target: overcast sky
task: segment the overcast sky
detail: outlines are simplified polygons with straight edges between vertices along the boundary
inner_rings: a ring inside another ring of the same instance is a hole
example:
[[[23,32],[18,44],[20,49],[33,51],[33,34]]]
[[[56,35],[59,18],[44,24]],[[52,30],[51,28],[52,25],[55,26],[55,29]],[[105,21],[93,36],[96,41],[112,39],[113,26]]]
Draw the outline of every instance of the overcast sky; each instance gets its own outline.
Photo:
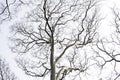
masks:
[[[9,26],[13,23],[10,22],[4,22],[4,23],[0,25],[1,30],[0,33],[0,54],[3,58],[7,59],[6,60],[9,64],[11,68],[11,69],[17,76],[20,80],[33,80],[31,77],[25,76],[24,72],[19,68],[17,66],[14,60],[15,58],[15,56],[18,56],[16,54],[11,52],[11,49],[10,51],[8,44],[9,46],[9,42],[10,42],[8,38],[10,34]],[[111,8],[114,6],[119,7],[120,7],[120,0],[103,0],[103,2],[101,6],[102,10],[101,8],[101,15],[105,17],[106,19],[102,21],[100,31],[103,35],[104,36],[108,36],[111,32],[113,28],[111,26],[112,17],[112,13],[110,9]],[[95,79],[90,79],[93,80]],[[14,21],[13,22],[14,24]]]

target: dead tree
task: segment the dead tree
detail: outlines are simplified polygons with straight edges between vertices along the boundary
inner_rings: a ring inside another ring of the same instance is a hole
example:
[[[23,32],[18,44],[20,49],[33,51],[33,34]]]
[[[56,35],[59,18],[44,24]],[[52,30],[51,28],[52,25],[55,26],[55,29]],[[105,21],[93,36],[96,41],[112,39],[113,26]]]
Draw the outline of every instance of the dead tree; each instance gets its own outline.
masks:
[[[30,13],[28,15],[25,19],[25,20],[14,24],[12,27],[12,31],[15,33],[12,37],[11,39],[14,43],[14,47],[11,47],[13,52],[17,53],[21,56],[16,60],[20,68],[28,75],[35,77],[42,77],[44,78],[50,76],[50,80],[60,80],[67,79],[67,77],[71,75],[73,76],[74,74],[74,79],[78,78],[79,75],[80,77],[80,73],[87,71],[87,70],[91,64],[88,63],[89,59],[85,53],[84,52],[84,56],[80,56],[83,52],[80,53],[83,47],[87,47],[93,43],[94,43],[97,31],[98,26],[99,28],[98,10],[97,5],[98,1],[94,0],[44,0],[40,0],[42,1],[38,1],[36,8]]]

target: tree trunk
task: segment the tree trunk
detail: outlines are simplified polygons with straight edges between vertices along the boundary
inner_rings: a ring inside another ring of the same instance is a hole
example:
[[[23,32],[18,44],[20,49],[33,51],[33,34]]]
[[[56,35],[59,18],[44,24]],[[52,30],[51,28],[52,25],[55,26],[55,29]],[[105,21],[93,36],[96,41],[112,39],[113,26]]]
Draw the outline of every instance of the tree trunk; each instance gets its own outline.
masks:
[[[53,33],[52,31],[51,42],[51,48],[50,61],[51,71],[50,80],[55,80],[55,69],[54,56],[54,40]]]

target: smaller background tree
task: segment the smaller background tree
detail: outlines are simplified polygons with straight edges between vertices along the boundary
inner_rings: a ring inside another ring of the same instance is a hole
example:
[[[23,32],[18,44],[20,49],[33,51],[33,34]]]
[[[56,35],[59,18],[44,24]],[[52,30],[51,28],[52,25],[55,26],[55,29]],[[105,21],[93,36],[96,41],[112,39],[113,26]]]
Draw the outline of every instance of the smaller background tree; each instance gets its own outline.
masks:
[[[5,61],[5,60],[0,57],[0,80],[17,80],[17,77],[13,74],[15,73],[12,73],[9,67],[9,66]]]

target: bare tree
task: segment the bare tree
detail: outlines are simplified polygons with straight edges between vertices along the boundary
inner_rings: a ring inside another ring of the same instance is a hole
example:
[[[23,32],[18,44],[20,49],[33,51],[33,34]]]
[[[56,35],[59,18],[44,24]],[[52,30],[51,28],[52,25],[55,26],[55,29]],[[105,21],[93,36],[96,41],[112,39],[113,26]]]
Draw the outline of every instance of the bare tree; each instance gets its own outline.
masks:
[[[1,57],[0,60],[0,80],[17,80],[17,78],[14,74],[14,73],[11,72],[9,67],[7,63],[5,61],[5,59],[4,61]]]
[[[67,79],[67,77],[71,76],[73,80],[74,79],[80,79],[80,73],[87,71],[87,69],[93,64],[88,62],[91,58],[87,58],[86,51],[82,52],[81,52],[84,47],[88,48],[92,43],[94,43],[95,39],[94,39],[96,35],[99,21],[98,16],[98,10],[97,5],[98,1],[96,0],[46,0],[42,0],[36,4],[37,6],[32,12],[28,14],[25,21],[22,21],[18,23],[15,23],[12,27],[13,32],[15,33],[12,39],[14,42],[14,47],[12,47],[12,51],[18,53],[19,53],[20,57],[16,60],[20,68],[28,75],[35,77],[43,77],[43,79],[46,77],[50,76],[50,80],[60,80]],[[82,56],[80,55],[85,54]]]

